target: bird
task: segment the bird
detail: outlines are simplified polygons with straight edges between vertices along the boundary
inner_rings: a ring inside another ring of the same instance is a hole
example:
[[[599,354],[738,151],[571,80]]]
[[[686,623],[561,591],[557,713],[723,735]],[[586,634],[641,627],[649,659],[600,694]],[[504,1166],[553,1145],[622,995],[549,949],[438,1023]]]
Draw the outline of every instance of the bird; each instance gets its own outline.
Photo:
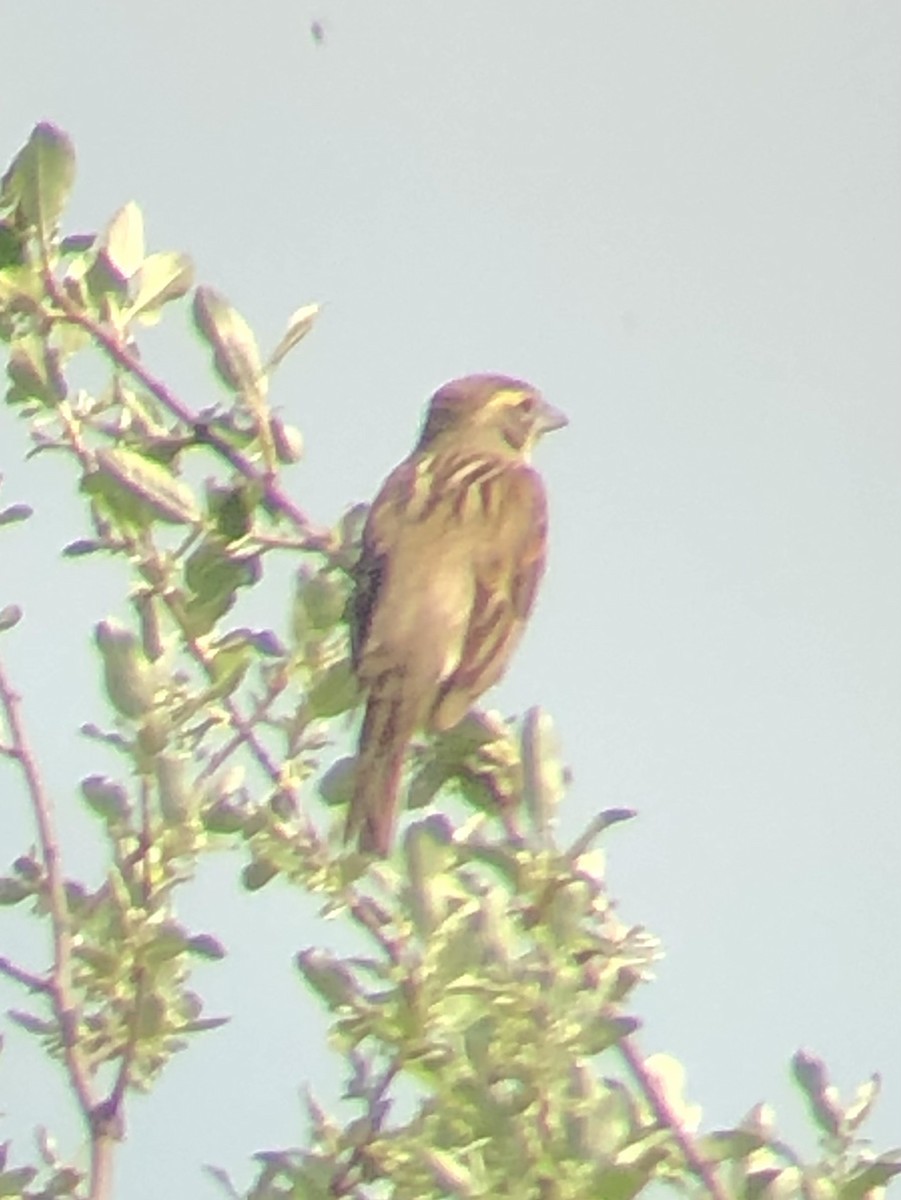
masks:
[[[362,853],[385,858],[391,851],[398,816],[400,787],[408,745],[419,731],[445,732],[459,723],[482,693],[501,678],[525,628],[546,565],[547,505],[543,481],[530,462],[532,449],[542,435],[567,425],[567,418],[528,383],[504,374],[471,374],[446,383],[432,395],[415,449],[386,478],[370,507],[364,524],[348,609],[353,669],[366,700],[344,838]]]

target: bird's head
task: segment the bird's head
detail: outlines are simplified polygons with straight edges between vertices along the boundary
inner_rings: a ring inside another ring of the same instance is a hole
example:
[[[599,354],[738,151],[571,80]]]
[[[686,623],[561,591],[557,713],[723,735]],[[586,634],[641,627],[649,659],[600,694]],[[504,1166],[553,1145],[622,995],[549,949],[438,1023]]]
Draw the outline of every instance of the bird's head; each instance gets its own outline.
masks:
[[[453,380],[438,390],[431,399],[417,450],[436,450],[444,441],[474,443],[518,457],[527,458],[536,441],[544,434],[568,424],[567,418],[547,402],[535,388],[522,380],[495,374],[476,374]]]

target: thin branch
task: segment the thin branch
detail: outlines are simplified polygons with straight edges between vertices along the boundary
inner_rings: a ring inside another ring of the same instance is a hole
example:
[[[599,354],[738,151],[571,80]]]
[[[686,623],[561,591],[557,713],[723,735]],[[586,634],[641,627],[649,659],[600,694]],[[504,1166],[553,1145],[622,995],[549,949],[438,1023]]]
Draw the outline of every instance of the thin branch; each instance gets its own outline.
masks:
[[[231,756],[247,740],[244,732],[236,726],[237,730],[233,737],[213,753],[198,776],[198,781],[213,777]],[[267,716],[272,706],[284,690],[285,685],[284,680],[278,678],[271,681],[267,692],[257,702],[247,720],[248,727],[252,729]]]
[[[351,1179],[356,1169],[365,1166],[367,1148],[373,1138],[381,1132],[390,1109],[390,1105],[386,1100],[387,1092],[400,1070],[400,1063],[396,1060],[390,1063],[383,1076],[369,1097],[369,1111],[365,1138],[355,1145],[347,1162],[332,1179],[329,1189],[330,1195],[337,1197],[346,1196],[352,1193],[355,1186]]]
[[[73,983],[72,956],[72,935],[51,799],[46,790],[25,732],[21,714],[21,701],[0,663],[0,705],[5,717],[9,740],[6,752],[18,765],[24,779],[37,830],[53,941],[53,966],[49,983],[39,988],[49,995],[61,1035],[66,1071],[91,1140],[91,1200],[105,1200],[110,1195],[113,1132],[107,1125],[97,1104],[88,1069],[78,1042],[80,1014]]]
[[[618,1048],[658,1121],[673,1134],[689,1168],[701,1181],[713,1200],[728,1200],[727,1194],[720,1184],[712,1166],[700,1153],[693,1136],[670,1105],[668,1098],[652,1072],[648,1070],[644,1058],[632,1036],[619,1040]]]
[[[85,1119],[89,1121],[95,1101],[89,1080],[88,1072],[77,1045],[77,1028],[79,1015],[72,983],[72,941],[67,902],[50,799],[45,789],[25,734],[21,716],[21,699],[13,689],[0,664],[0,701],[5,715],[11,747],[10,756],[17,761],[25,781],[37,829],[41,856],[46,876],[46,887],[53,937],[54,963],[50,991],[55,1012],[62,1034],[67,1070]]]

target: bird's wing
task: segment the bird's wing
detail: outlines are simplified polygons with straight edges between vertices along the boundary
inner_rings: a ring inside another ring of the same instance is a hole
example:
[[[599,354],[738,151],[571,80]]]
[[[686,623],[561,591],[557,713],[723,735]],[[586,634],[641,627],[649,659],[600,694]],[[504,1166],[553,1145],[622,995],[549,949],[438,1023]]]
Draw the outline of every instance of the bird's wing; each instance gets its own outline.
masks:
[[[396,468],[385,482],[371,508],[364,531],[362,553],[355,571],[355,590],[352,608],[354,666],[362,683],[367,687],[387,672],[401,672],[420,697],[421,719],[430,709],[441,681],[458,661],[474,596],[472,531],[460,517],[452,495],[436,484],[431,461],[416,455]]]
[[[408,460],[400,464],[387,478],[370,508],[363,531],[361,553],[353,572],[354,586],[350,608],[350,628],[352,652],[355,668],[360,672],[375,612],[383,592],[390,556],[403,532],[404,511],[407,507],[416,482],[415,466]]]
[[[480,512],[472,512],[469,518],[474,540],[472,567],[475,587],[459,661],[442,684],[431,722],[436,729],[449,729],[461,719],[474,701],[503,675],[533,605],[546,561],[547,520],[546,499],[540,476],[526,464],[506,463],[480,485]]]

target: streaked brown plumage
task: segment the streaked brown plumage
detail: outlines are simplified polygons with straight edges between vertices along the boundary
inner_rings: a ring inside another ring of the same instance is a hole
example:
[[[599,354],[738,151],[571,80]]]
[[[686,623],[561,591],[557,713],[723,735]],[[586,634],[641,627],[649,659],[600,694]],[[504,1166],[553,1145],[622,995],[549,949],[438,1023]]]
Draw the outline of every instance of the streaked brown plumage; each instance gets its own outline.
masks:
[[[460,722],[476,699],[502,676],[528,618],[546,562],[546,500],[541,478],[529,464],[530,449],[542,434],[567,423],[528,383],[500,375],[473,375],[449,382],[432,397],[423,429],[413,453],[388,476],[369,510],[356,572],[351,622],[355,670],[367,695],[354,788],[345,834],[365,852],[386,855],[393,840],[406,747],[418,729],[445,731]]]

